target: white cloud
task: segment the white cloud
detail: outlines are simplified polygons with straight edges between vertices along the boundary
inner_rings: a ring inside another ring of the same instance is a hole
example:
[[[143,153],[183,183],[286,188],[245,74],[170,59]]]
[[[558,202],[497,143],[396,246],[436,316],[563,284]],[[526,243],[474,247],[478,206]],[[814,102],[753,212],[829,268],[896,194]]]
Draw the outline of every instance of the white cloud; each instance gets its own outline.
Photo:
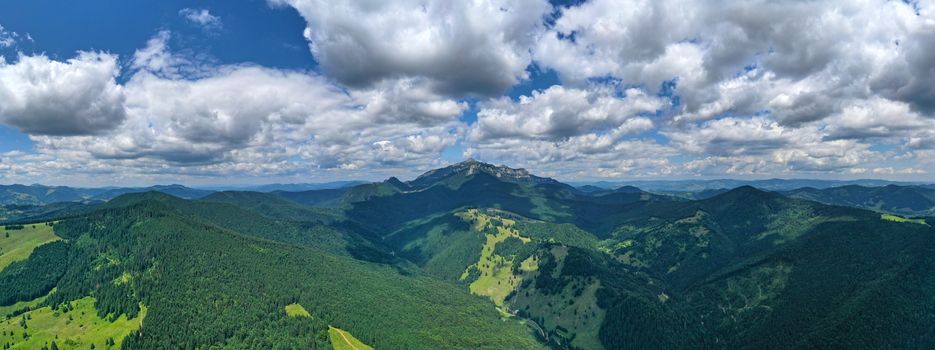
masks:
[[[14,32],[7,31],[1,24],[0,27],[0,48],[6,48],[11,47],[16,44],[17,40],[19,36],[18,33]]]
[[[211,14],[208,9],[199,9],[185,8],[179,11],[179,15],[192,23],[202,26],[203,28],[212,30],[219,29],[223,26],[221,18]]]
[[[501,0],[477,1],[358,1],[344,2],[312,0],[273,0],[274,4],[287,4],[296,8],[309,24],[305,34],[310,42],[311,50],[326,72],[345,84],[356,87],[369,86],[384,79],[415,77],[427,79],[437,91],[458,95],[466,94],[497,95],[527,76],[526,69],[531,60],[529,50],[543,29],[543,16],[551,12],[551,7],[546,0],[505,1]]]
[[[829,138],[838,139],[896,138],[903,138],[916,134],[920,131],[935,130],[935,120],[925,118],[912,111],[907,103],[888,100],[877,97],[859,101],[842,109],[839,113],[826,120],[828,124],[825,128]]]
[[[935,170],[935,93],[935,5],[929,1],[907,3],[881,0],[833,1],[591,0],[556,11],[546,0],[445,2],[424,0],[331,2],[316,0],[270,0],[273,4],[293,6],[307,22],[304,34],[321,69],[315,72],[268,68],[250,64],[221,65],[190,51],[174,52],[168,47],[176,42],[168,31],[159,32],[125,63],[107,53],[83,53],[68,61],[22,55],[10,63],[0,56],[0,122],[31,133],[38,153],[1,155],[0,170],[20,178],[50,174],[106,174],[107,179],[233,176],[305,176],[350,177],[412,174],[441,164],[440,153],[454,146],[464,148],[465,155],[566,178],[653,176],[838,174],[910,177]],[[502,94],[526,79],[532,63],[544,73],[554,69],[561,82],[514,99]],[[204,9],[183,9],[178,15],[207,28],[219,28],[220,19]],[[23,37],[0,30],[0,45],[12,46]],[[466,101],[476,101],[477,123],[461,122],[470,106]]]
[[[637,89],[629,89],[618,94],[616,87],[595,85],[585,89],[567,88],[557,85],[542,91],[534,91],[531,96],[521,96],[517,102],[505,97],[482,104],[477,115],[478,119],[470,134],[472,141],[479,141],[510,137],[546,140],[559,140],[590,133],[615,133],[619,135],[637,133],[652,129],[653,123],[649,118],[637,116],[642,113],[652,113],[664,107],[665,102],[657,97],[649,96]]]
[[[180,78],[184,76],[183,71],[192,65],[189,61],[179,56],[168,51],[168,42],[171,37],[171,32],[164,30],[157,33],[154,37],[147,41],[147,45],[143,48],[135,51],[131,64],[131,68],[138,70],[146,70],[151,73],[166,77]]]
[[[656,90],[663,81],[677,79],[683,120],[705,120],[723,113],[772,112],[781,123],[793,125],[822,119],[838,112],[853,99],[864,99],[878,92],[888,98],[908,102],[916,111],[931,112],[935,79],[928,79],[933,62],[931,39],[935,26],[926,4],[917,16],[912,6],[902,2],[877,0],[801,2],[797,1],[703,1],[593,0],[564,10],[554,27],[536,46],[535,59],[545,66],[556,69],[568,82],[582,81],[590,77],[614,76],[629,84],[643,85]],[[744,72],[754,66],[753,75]]]
[[[677,150],[671,147],[659,144],[652,140],[640,139],[616,139],[608,135],[588,134],[557,142],[536,140],[503,139],[474,144],[465,151],[465,155],[494,162],[532,169],[541,174],[563,178],[589,178],[627,176],[651,176],[670,175],[677,172],[678,167],[667,159],[678,154]]]
[[[125,97],[123,87],[117,84],[115,79],[119,72],[116,56],[104,53],[82,52],[76,57],[63,62],[52,60],[45,56],[19,56],[17,63],[8,63],[0,57],[0,123],[16,127],[27,133],[37,135],[65,135],[100,134],[116,127],[124,120],[126,115],[123,104]]]
[[[29,129],[39,154],[56,159],[53,163],[17,164],[18,168],[42,169],[49,172],[108,172],[124,168],[145,174],[239,174],[243,176],[306,174],[317,169],[346,169],[403,168],[413,172],[416,165],[436,164],[440,152],[457,141],[464,132],[464,124],[457,120],[466,108],[466,104],[435,94],[417,79],[386,80],[369,89],[347,90],[316,73],[273,69],[250,65],[217,66],[198,71],[198,75],[170,74],[191,63],[166,50],[165,35],[160,34],[134,56],[134,72],[124,85],[113,85],[121,93],[118,105],[125,115],[121,124],[77,136],[63,137]],[[44,67],[105,61],[106,55],[83,54],[66,64],[43,57],[21,57],[19,65],[27,65],[38,59]],[[85,101],[77,96],[68,101]]]
[[[856,140],[828,140],[824,132],[811,127],[796,128],[782,125],[765,117],[748,118],[727,118],[711,121],[683,130],[672,130],[665,133],[673,145],[686,153],[701,156],[685,164],[685,169],[692,173],[705,175],[716,174],[786,174],[824,172],[839,172],[868,162],[880,160],[883,155],[870,150],[870,145]]]
[[[673,148],[658,144],[655,140],[641,138],[641,133],[655,129],[654,117],[657,111],[667,107],[667,99],[649,95],[637,88],[622,89],[609,84],[591,84],[581,88],[565,87],[557,85],[514,100],[505,97],[480,103],[476,121],[469,130],[465,141],[469,147],[465,155],[512,165],[528,167],[551,176],[568,177],[605,177],[626,174],[633,176],[645,176],[671,173],[674,169],[666,158],[675,155]]]

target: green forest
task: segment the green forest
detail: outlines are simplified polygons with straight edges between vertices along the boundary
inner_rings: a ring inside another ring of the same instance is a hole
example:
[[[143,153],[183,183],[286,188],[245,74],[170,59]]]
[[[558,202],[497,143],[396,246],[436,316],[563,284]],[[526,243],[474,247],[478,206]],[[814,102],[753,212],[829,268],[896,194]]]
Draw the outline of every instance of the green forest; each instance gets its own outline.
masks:
[[[405,183],[395,179],[328,194],[220,192],[192,201],[157,192],[126,194],[78,213],[72,211],[50,220],[41,213],[4,226],[0,240],[0,258],[10,261],[0,271],[0,345],[5,349],[111,349],[690,349],[935,348],[935,230],[924,217],[911,219],[861,208],[831,205],[743,186],[706,199],[692,200],[634,190],[587,192],[553,181],[495,176],[493,166],[470,172],[456,167]]]

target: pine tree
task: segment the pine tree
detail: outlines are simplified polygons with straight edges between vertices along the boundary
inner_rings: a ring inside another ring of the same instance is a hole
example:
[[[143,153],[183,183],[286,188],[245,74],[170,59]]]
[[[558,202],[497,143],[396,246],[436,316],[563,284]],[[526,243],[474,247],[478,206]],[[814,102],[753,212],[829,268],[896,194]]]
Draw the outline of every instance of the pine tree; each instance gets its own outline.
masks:
[[[53,341],[51,344],[50,350],[59,350],[59,349],[56,343]]]

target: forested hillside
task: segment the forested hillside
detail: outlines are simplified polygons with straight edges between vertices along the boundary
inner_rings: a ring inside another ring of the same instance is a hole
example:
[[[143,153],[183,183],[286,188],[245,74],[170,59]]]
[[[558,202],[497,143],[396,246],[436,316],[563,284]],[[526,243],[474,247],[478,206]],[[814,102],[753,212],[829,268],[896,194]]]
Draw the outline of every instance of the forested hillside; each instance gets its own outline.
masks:
[[[502,320],[486,303],[451,284],[424,276],[416,270],[364,262],[331,254],[321,250],[250,237],[195,218],[182,216],[161,202],[148,199],[123,207],[105,209],[83,218],[62,221],[54,229],[65,241],[36,251],[24,264],[3,270],[0,279],[20,282],[3,284],[17,288],[2,291],[3,304],[37,298],[55,289],[42,304],[59,308],[88,294],[97,297],[95,306],[100,316],[138,315],[142,304],[148,309],[140,331],[129,336],[122,345],[127,349],[196,348],[215,346],[227,348],[326,348],[328,324],[348,330],[366,343],[379,348],[536,348],[536,340],[515,320]],[[293,302],[305,305],[312,317],[291,318],[282,309]],[[41,271],[49,271],[26,279],[19,271]]]

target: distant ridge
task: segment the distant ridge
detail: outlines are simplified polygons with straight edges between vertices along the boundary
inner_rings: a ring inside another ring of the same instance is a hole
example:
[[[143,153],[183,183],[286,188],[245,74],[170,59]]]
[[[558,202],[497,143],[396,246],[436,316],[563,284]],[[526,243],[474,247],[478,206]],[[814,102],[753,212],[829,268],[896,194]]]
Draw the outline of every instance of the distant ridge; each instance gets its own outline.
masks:
[[[785,191],[808,187],[819,189],[852,185],[868,187],[880,187],[890,185],[908,186],[915,185],[932,186],[919,182],[906,182],[872,179],[844,180],[794,179],[776,179],[750,180],[730,179],[690,180],[642,180],[620,181],[572,182],[568,183],[577,187],[590,186],[611,189],[627,185],[634,186],[647,191],[664,192],[698,192],[708,190],[730,189],[742,186],[751,186],[759,189],[773,191]]]
[[[250,186],[212,186],[204,187],[204,189],[223,191],[231,190],[240,191],[273,192],[279,191],[290,192],[296,192],[347,188],[368,183],[367,181],[355,180],[349,180],[347,181],[334,181],[318,183],[288,183],[284,184],[280,183]]]
[[[822,189],[808,187],[782,192],[786,196],[816,201],[827,204],[850,206],[910,216],[935,216],[935,188],[923,186],[905,186],[889,185],[881,187],[869,187],[854,185],[845,186]]]
[[[485,173],[493,176],[505,182],[528,185],[549,184],[559,184],[560,182],[551,178],[539,177],[531,174],[526,170],[521,168],[517,169],[512,168],[502,165],[498,166],[478,161],[472,158],[465,160],[465,161],[442,168],[428,171],[407,184],[411,186],[416,187],[426,187],[439,182],[445,182],[453,178],[460,177],[468,177],[480,173]]]
[[[62,186],[47,186],[34,184],[29,186],[21,185],[0,185],[0,205],[42,205],[63,202],[73,202],[106,201],[127,193],[139,193],[153,191],[167,193],[180,198],[191,199],[199,198],[214,192],[210,190],[194,189],[178,184],[149,186],[151,187],[115,187],[93,188],[82,188]]]

